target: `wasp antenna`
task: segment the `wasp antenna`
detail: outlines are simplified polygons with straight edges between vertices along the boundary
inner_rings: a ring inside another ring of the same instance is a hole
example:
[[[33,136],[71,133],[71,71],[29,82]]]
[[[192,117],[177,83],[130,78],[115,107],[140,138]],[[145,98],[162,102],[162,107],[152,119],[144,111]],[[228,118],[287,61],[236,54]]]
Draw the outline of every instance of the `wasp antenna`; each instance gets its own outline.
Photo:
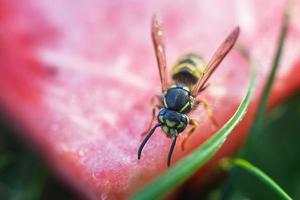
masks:
[[[161,126],[161,124],[156,124],[150,131],[145,138],[141,144],[138,151],[138,159],[142,158],[141,157],[141,154],[143,149],[145,145],[149,139],[153,134],[157,127]]]
[[[175,137],[170,148],[170,150],[168,154],[167,166],[169,167],[170,166],[171,158],[174,150],[175,144],[176,146],[177,137],[176,135]]]

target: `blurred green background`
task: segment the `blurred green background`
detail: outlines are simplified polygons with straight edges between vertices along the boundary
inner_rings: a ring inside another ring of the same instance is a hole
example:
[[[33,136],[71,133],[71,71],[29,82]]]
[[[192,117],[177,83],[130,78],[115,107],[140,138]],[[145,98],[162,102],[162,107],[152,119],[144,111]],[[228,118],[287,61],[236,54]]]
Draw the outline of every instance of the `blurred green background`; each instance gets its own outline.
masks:
[[[295,199],[300,199],[300,99],[300,93],[290,98],[286,102],[269,112],[260,135],[256,136],[255,140],[255,144],[248,153],[247,160],[265,172],[275,181],[291,196]],[[3,120],[0,124],[0,199],[26,200],[45,199],[79,199],[78,194],[76,194],[54,177],[47,167],[42,161],[37,152],[33,152],[26,146],[22,142]],[[231,177],[233,181],[231,194],[229,199],[235,200],[246,199],[253,199],[257,200],[262,199],[275,200],[279,198],[271,189],[255,177],[242,170],[237,169]],[[222,198],[222,193],[228,184],[228,179],[224,179],[218,186],[208,193],[206,197],[200,196],[193,198],[212,200]]]
[[[255,144],[249,150],[246,156],[246,160],[262,170],[267,174],[289,194],[294,199],[300,199],[300,117],[300,93],[290,98],[286,102],[269,112],[264,122],[264,126],[260,134],[255,137]],[[227,193],[228,179],[223,181],[220,186],[213,191],[209,193],[206,199],[212,200],[217,199],[227,199],[238,200],[242,199],[269,200],[274,200],[281,199],[271,189],[254,176],[240,169],[235,169],[233,175],[231,172],[231,182],[230,198],[224,197],[223,192]]]
[[[68,188],[53,176],[45,164],[39,156],[37,151],[36,153],[21,141],[21,140],[14,131],[10,130],[9,125],[1,119],[0,124],[0,200],[37,200],[42,199],[51,200],[58,199],[69,200],[78,199],[77,195]]]

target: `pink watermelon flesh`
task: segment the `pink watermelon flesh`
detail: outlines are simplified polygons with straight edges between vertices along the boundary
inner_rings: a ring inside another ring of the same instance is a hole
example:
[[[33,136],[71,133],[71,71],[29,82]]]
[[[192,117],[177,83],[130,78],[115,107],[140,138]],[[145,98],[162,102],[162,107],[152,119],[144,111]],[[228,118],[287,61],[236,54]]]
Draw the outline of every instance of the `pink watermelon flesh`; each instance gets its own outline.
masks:
[[[151,115],[150,97],[160,93],[160,82],[150,35],[150,18],[158,10],[162,17],[165,29],[167,58],[169,66],[183,53],[192,52],[200,54],[207,60],[230,31],[238,24],[241,28],[241,34],[238,42],[246,46],[256,60],[258,77],[255,92],[249,112],[246,118],[214,158],[187,183],[186,187],[197,190],[212,180],[212,169],[221,157],[232,155],[243,143],[252,120],[257,103],[270,68],[280,28],[285,2],[281,0],[266,1],[248,0],[241,2],[233,0],[222,2],[208,0],[202,1],[125,1],[104,1],[30,0],[26,1],[0,0],[0,108],[12,123],[21,127],[20,134],[26,142],[33,145],[63,179],[90,199],[106,198],[111,199],[127,198],[166,170],[166,157],[171,141],[158,130],[145,147],[141,160],[137,161],[137,150],[143,138],[140,134],[147,128]],[[210,80],[210,87],[199,96],[207,99],[219,123],[224,124],[234,112],[246,91],[249,79],[249,65],[237,50],[233,50],[226,58]],[[295,20],[300,18],[300,2],[293,9],[294,13],[280,68],[276,78],[270,101],[270,107],[277,105],[300,88],[300,24]],[[202,143],[216,131],[209,121],[203,109],[199,108],[189,116],[199,121],[200,125],[186,145],[186,151],[181,152],[179,144],[176,148],[172,162],[175,163]]]

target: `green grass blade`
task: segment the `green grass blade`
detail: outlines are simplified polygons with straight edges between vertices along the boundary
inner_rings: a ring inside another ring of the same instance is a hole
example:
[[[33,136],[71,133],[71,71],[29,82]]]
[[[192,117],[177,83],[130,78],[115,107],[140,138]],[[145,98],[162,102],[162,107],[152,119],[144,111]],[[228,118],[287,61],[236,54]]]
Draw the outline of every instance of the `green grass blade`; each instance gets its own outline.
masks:
[[[166,171],[164,174],[134,195],[132,199],[138,200],[157,199],[163,197],[173,190],[182,183],[189,177],[193,174],[202,166],[209,160],[210,160],[217,151],[225,141],[232,131],[238,124],[241,121],[245,114],[249,105],[253,90],[255,78],[255,71],[253,67],[251,69],[251,74],[250,83],[247,92],[240,105],[235,113],[227,123],[215,134],[202,145],[189,155],[184,158],[173,167]]]
[[[228,171],[229,170],[233,167],[238,167],[250,173],[258,178],[267,185],[284,200],[292,200],[292,199],[281,187],[266,174],[258,168],[252,165],[252,164],[245,160],[243,159],[238,158],[234,159],[224,159],[221,163],[221,167],[226,170]]]
[[[283,18],[282,27],[281,25],[279,40],[278,40],[276,52],[272,63],[272,67],[262,94],[261,98],[259,102],[258,109],[252,126],[250,132],[249,137],[244,149],[245,150],[253,143],[252,139],[254,135],[259,134],[261,127],[263,124],[265,116],[266,110],[266,108],[270,94],[275,77],[275,75],[279,67],[282,54],[284,48],[285,40],[287,35],[290,19],[291,7],[292,1],[288,1],[286,7]]]
[[[240,153],[240,157],[245,158],[250,150],[254,145],[255,141],[254,140],[260,132],[262,126],[264,121],[266,108],[272,87],[275,77],[277,70],[279,66],[284,46],[285,41],[287,34],[290,21],[291,9],[294,2],[292,0],[288,0],[284,13],[283,20],[280,31],[280,34],[275,55],[273,59],[272,66],[270,73],[268,77],[267,82],[263,90],[262,96],[260,100],[255,118],[253,123],[246,143],[244,147]],[[221,199],[225,200],[230,198],[231,192],[232,194],[233,187],[237,174],[233,169],[225,185]],[[248,59],[250,63],[253,63],[254,61],[249,54],[246,49],[240,48],[242,54]]]

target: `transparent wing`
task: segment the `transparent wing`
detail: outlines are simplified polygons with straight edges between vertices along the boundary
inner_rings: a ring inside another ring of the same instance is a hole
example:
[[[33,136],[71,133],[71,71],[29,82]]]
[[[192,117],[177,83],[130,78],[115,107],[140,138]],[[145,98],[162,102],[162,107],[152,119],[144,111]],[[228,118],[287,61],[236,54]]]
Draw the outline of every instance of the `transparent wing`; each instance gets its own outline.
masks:
[[[191,94],[193,95],[192,96],[196,97],[203,88],[204,88],[207,81],[215,70],[217,68],[224,58],[229,52],[233,47],[239,35],[240,30],[239,27],[236,27],[227,37],[226,39],[217,50],[214,54],[209,62],[205,68],[205,70],[200,78],[193,88]]]
[[[164,38],[162,25],[160,20],[158,19],[157,15],[154,15],[152,19],[152,28],[151,26],[152,32],[152,39],[154,47],[158,65],[161,83],[162,91],[166,91],[168,86],[166,70],[166,60],[164,42]]]

